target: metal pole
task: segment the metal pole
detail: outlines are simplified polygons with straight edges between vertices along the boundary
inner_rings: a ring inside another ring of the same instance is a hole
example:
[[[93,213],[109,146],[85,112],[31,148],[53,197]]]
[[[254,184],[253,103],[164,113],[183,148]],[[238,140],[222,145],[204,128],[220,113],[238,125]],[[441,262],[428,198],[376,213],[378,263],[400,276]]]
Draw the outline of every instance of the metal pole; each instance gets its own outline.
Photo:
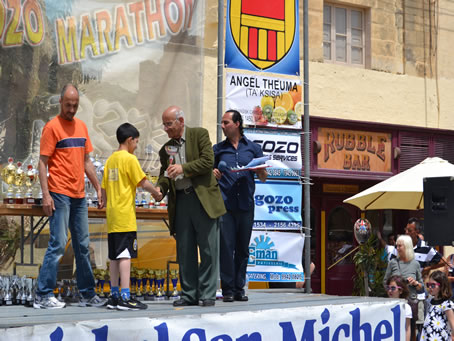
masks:
[[[304,82],[303,86],[304,92],[304,118],[303,122],[304,138],[304,186],[303,184],[304,192],[304,218],[303,225],[310,228],[310,180],[310,148],[309,103],[309,49],[308,47],[309,43],[308,26],[309,28],[308,17],[308,0],[303,0],[303,40],[304,78],[303,76]],[[306,293],[311,293],[311,280],[310,276],[311,252],[310,248],[311,246],[311,229],[305,229],[305,264],[306,274],[309,270],[309,276],[305,275],[307,278],[305,285]]]
[[[218,0],[218,52],[217,83],[217,143],[222,142],[222,130],[220,124],[222,119],[223,99],[223,69],[224,63],[223,58],[224,36],[224,5],[223,0]]]

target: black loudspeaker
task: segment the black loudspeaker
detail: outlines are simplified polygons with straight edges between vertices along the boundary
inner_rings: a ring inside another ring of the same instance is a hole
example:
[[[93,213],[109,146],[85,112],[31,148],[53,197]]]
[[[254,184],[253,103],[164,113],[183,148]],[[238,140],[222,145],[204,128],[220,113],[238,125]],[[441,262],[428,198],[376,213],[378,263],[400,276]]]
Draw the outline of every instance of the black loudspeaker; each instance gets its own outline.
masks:
[[[446,177],[423,178],[424,192],[424,238],[430,246],[447,245],[452,246],[454,241],[454,177]]]

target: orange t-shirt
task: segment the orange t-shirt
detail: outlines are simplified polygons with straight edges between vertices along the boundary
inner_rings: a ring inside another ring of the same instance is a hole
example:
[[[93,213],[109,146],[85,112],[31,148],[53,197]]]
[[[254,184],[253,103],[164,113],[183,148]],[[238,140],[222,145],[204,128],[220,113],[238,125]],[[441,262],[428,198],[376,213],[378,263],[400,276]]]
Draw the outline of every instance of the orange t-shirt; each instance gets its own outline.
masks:
[[[44,126],[40,143],[40,154],[49,157],[48,162],[48,185],[49,191],[56,193],[63,194],[73,198],[82,198],[85,196],[84,187],[84,181],[85,165],[84,167],[85,154],[90,153],[93,149],[91,142],[88,135],[88,131],[84,122],[76,118],[71,121],[65,120],[58,115]]]

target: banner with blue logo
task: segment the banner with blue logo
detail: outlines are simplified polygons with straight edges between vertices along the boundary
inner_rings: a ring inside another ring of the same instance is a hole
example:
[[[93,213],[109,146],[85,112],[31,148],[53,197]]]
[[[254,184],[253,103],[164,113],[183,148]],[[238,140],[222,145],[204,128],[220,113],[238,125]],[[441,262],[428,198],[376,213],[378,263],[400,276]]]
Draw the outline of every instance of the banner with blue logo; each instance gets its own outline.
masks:
[[[302,227],[301,206],[302,208],[302,186],[299,182],[293,181],[287,181],[269,180],[264,183],[256,181],[256,188],[254,196],[255,205],[253,229],[269,229],[292,230],[300,230]]]
[[[227,67],[255,71],[261,71],[293,75],[299,75],[300,71],[299,64],[299,21],[298,0],[278,0],[268,1],[264,4],[263,0],[227,0],[225,51],[225,62]]]
[[[301,136],[300,132],[288,131],[264,130],[254,129],[244,129],[245,136],[250,140],[260,145],[264,155],[268,155],[272,158],[267,163],[270,167],[267,168],[268,177],[280,178],[297,179],[301,176],[302,163],[301,144]]]
[[[249,246],[249,257],[248,261],[247,274],[249,281],[284,282],[304,282],[304,272],[302,263],[301,263],[304,244],[304,235],[299,233],[283,232],[276,232],[254,231],[253,230]]]

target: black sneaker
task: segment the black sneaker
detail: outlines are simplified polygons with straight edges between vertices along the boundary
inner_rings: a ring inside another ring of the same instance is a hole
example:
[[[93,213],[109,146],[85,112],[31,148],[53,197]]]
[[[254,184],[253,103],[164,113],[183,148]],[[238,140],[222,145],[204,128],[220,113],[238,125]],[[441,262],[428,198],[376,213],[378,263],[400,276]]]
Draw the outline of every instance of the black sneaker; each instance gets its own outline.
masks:
[[[107,308],[110,309],[117,309],[117,307],[119,299],[118,297],[110,296],[109,297],[107,303]]]
[[[118,300],[117,309],[122,310],[143,310],[147,309],[148,306],[145,304],[141,302],[131,298],[127,300],[121,298],[119,299]]]

